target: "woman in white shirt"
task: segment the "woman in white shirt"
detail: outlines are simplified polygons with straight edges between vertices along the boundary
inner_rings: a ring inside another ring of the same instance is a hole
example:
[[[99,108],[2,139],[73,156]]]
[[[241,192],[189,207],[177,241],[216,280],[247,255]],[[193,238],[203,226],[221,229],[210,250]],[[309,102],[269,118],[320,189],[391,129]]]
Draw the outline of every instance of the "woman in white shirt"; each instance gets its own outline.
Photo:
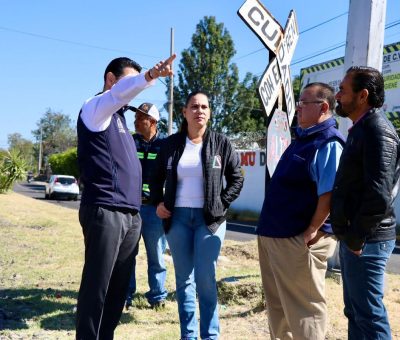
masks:
[[[239,158],[228,138],[222,134],[211,131],[206,127],[210,117],[210,110],[208,97],[204,92],[198,91],[190,94],[183,109],[184,123],[181,131],[169,137],[164,144],[159,156],[151,187],[152,202],[157,206],[157,214],[163,221],[175,268],[176,288],[182,339],[197,339],[198,333],[196,310],[196,290],[199,298],[200,322],[200,338],[205,339],[217,339],[220,333],[219,328],[217,294],[215,268],[225,234],[226,226],[226,212],[231,202],[238,197],[243,184],[243,179]]]

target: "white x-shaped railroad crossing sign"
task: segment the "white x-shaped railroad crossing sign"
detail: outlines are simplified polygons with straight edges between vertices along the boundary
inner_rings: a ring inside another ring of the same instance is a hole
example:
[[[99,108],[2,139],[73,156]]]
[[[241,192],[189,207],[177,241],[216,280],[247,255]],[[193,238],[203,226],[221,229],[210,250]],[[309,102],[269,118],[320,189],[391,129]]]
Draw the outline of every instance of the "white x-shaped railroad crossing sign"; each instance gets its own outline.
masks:
[[[265,112],[268,116],[271,112],[282,88],[284,94],[289,124],[291,124],[295,113],[295,104],[290,72],[290,64],[299,36],[295,12],[291,10],[284,31],[280,25],[258,0],[247,0],[241,7],[238,12],[239,15],[263,43],[275,56],[270,62],[259,83],[258,92],[262,100]]]

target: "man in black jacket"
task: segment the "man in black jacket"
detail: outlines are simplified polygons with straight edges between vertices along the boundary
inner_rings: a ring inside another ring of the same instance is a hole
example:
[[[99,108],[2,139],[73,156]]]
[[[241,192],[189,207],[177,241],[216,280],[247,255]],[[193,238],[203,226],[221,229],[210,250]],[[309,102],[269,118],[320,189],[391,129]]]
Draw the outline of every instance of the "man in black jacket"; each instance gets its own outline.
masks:
[[[387,261],[394,248],[396,219],[394,212],[394,200],[397,194],[399,181],[399,138],[393,126],[378,109],[384,104],[384,81],[379,71],[369,67],[351,67],[347,72],[336,95],[337,103],[336,112],[343,117],[348,117],[353,121],[337,172],[331,203],[331,220],[334,233],[341,242],[340,257],[344,291],[345,315],[348,319],[348,339],[391,339],[391,333],[386,310],[383,301],[383,288],[384,274]]]

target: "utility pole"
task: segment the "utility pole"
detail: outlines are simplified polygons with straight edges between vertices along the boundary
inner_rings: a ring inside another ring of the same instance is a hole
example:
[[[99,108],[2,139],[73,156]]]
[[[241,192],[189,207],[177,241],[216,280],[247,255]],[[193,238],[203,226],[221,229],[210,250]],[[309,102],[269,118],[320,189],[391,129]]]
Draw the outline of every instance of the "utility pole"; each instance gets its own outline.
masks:
[[[173,91],[174,87],[173,80],[174,78],[173,73],[170,77],[169,90],[169,108],[168,127],[168,135],[172,134],[173,114]],[[171,56],[174,52],[174,30],[175,29],[171,28],[170,51]],[[173,64],[171,64],[171,69],[172,71]]]
[[[42,161],[42,146],[43,134],[43,130],[41,125],[40,130],[40,138],[39,153],[38,170],[38,174],[40,174],[41,167]]]
[[[349,0],[349,9],[347,34],[344,67],[345,71],[352,66],[369,66],[381,70],[382,66],[384,39],[384,33],[386,14],[386,0]],[[350,118],[340,118],[339,129],[345,137],[348,130],[352,124]]]
[[[384,33],[386,13],[386,0],[349,0],[349,10],[347,30],[346,46],[344,64],[344,72],[352,66],[369,66],[381,70],[382,66],[384,39]],[[348,129],[352,126],[352,121],[348,118],[344,118],[340,117],[339,122],[339,129],[342,134],[347,137],[348,133]],[[340,269],[339,254],[339,242],[334,254],[328,261],[328,268]]]

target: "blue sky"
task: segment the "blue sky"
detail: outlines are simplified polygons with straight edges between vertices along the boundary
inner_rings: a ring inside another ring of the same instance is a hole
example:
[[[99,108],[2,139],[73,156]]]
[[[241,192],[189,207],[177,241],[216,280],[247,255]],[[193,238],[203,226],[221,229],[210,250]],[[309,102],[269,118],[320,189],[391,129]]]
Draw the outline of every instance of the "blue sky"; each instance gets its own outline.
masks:
[[[191,38],[199,21],[205,16],[215,16],[217,21],[223,23],[233,38],[237,52],[232,61],[238,65],[241,77],[248,71],[261,76],[268,62],[268,52],[236,13],[245,0],[204,0],[200,1],[180,0],[163,1],[159,0],[134,1],[122,0],[107,1],[101,0],[73,0],[65,1],[43,0],[16,0],[10,1],[0,0],[0,62],[1,68],[0,95],[0,148],[7,148],[7,135],[18,131],[24,138],[32,139],[31,131],[36,129],[38,121],[48,108],[68,114],[74,122],[84,100],[101,90],[103,85],[102,78],[105,67],[111,59],[121,56],[131,57],[145,67],[150,67],[170,54],[170,27],[175,29],[175,50],[178,56],[176,66],[178,66],[181,51],[190,46]],[[322,1],[318,0],[261,0],[263,4],[284,27],[291,8],[295,10],[300,32],[348,11],[349,0]],[[345,42],[347,25],[347,15],[343,15],[329,23],[301,34],[292,62],[298,61]],[[154,102],[160,109],[166,99],[164,86],[160,81],[155,86],[141,93],[131,104],[137,105],[144,101]],[[301,68],[345,55],[343,47],[317,57],[292,65],[292,75],[299,74]],[[387,0],[386,24],[400,19],[400,0]],[[385,44],[400,41],[400,24],[385,32]],[[127,116],[128,123],[133,129],[133,116]]]

